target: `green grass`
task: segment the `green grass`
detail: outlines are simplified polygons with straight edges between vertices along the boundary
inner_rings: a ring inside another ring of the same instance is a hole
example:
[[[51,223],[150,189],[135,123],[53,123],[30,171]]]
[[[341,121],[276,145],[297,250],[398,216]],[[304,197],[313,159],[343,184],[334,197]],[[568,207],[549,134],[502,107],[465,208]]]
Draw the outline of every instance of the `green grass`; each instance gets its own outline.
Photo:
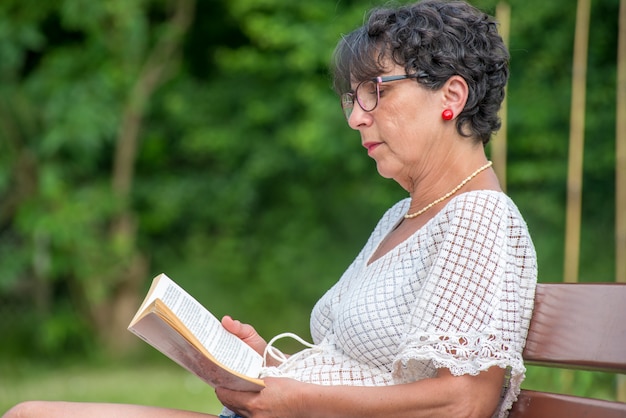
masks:
[[[185,370],[172,363],[164,365],[138,365],[64,366],[59,368],[29,364],[9,365],[0,363],[0,415],[20,401],[37,399],[42,400],[65,400],[72,401],[128,403],[160,406],[198,411],[217,414],[222,408],[214,394],[213,389]]]

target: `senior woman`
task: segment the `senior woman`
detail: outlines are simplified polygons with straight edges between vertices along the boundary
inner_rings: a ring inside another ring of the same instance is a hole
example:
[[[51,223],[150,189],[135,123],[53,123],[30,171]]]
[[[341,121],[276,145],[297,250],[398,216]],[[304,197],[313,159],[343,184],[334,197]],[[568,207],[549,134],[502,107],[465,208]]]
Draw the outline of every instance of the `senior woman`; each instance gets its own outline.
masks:
[[[483,149],[500,124],[498,114],[508,76],[508,54],[492,19],[464,2],[426,0],[412,5],[372,10],[365,24],[340,40],[334,60],[335,84],[348,125],[360,133],[361,142],[383,177],[394,179],[410,196],[392,206],[381,219],[360,253],[335,285],[318,301],[311,315],[311,331],[315,345],[266,370],[264,389],[260,392],[237,392],[217,387],[216,394],[227,408],[244,417],[504,417],[516,398],[525,371],[521,355],[531,316],[537,271],[534,248],[525,223],[513,202],[503,193]],[[127,405],[28,402],[15,407],[5,417],[201,417],[200,413]],[[252,327],[225,316],[222,324],[261,353],[267,345]]]

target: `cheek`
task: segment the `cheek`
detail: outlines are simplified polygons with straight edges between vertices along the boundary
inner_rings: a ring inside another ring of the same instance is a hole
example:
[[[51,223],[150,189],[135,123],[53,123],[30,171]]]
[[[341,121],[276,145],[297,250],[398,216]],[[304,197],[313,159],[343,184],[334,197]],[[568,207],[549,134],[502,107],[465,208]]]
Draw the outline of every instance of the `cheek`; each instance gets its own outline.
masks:
[[[414,94],[408,94],[408,92],[400,97],[389,108],[389,114],[396,126],[404,127],[406,128],[416,123],[423,123],[429,119],[432,108],[428,95]]]
[[[401,102],[399,103],[395,103],[387,108],[385,112],[386,125],[402,132],[407,130],[419,117],[414,107],[408,106]]]

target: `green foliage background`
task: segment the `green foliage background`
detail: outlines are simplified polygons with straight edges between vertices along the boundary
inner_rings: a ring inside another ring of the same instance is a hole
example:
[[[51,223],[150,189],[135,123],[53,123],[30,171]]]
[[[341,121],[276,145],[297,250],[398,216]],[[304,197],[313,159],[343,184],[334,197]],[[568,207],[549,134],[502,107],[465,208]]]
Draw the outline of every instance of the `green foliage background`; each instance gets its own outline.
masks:
[[[308,316],[313,303],[335,281],[360,248],[383,211],[405,194],[395,183],[380,178],[359,143],[358,134],[347,128],[329,81],[328,62],[338,37],[361,24],[366,9],[383,2],[360,0],[100,0],[3,0],[0,4],[0,336],[0,353],[6,358],[62,357],[140,353],[144,356],[154,354],[136,342],[118,343],[129,338],[123,325],[104,331],[103,311],[122,315],[120,324],[131,319],[117,302],[129,295],[134,309],[153,276],[164,271],[219,315],[227,313],[251,323],[266,337],[288,330],[308,336]],[[510,42],[512,74],[509,89],[508,191],[526,217],[538,251],[541,281],[562,281],[571,66],[576,3],[569,1],[513,0]],[[595,0],[592,5],[581,261],[581,281],[610,281],[614,279],[614,202],[616,49],[618,0]],[[171,18],[183,3],[190,7],[191,19],[174,51],[162,61],[164,69],[159,82],[142,103],[136,96],[137,82],[153,64],[152,53],[164,39],[178,39]],[[140,125],[128,194],[115,189],[116,152],[129,113]],[[475,0],[473,4],[493,14],[498,0]],[[137,286],[127,290],[131,275]]]

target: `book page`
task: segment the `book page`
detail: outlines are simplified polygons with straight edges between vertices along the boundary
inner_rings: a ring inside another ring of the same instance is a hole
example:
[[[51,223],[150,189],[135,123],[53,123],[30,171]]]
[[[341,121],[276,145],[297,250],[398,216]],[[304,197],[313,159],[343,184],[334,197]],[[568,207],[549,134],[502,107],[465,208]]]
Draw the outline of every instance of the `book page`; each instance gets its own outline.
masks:
[[[261,379],[246,376],[217,364],[215,360],[188,330],[184,329],[184,335],[177,330],[183,326],[177,318],[176,323],[179,327],[174,328],[167,319],[174,316],[170,309],[163,304],[161,300],[157,300],[148,306],[145,314],[129,328],[135,334],[174,361],[213,387],[222,387],[234,390],[258,392],[265,386]],[[162,313],[168,315],[163,318]]]
[[[246,344],[225,329],[219,320],[184,290],[165,275],[161,274],[156,279],[158,283],[144,303],[146,305],[158,298],[169,307],[185,326],[214,357],[219,362],[231,369],[242,374],[253,377],[258,377],[262,367],[262,357]]]

